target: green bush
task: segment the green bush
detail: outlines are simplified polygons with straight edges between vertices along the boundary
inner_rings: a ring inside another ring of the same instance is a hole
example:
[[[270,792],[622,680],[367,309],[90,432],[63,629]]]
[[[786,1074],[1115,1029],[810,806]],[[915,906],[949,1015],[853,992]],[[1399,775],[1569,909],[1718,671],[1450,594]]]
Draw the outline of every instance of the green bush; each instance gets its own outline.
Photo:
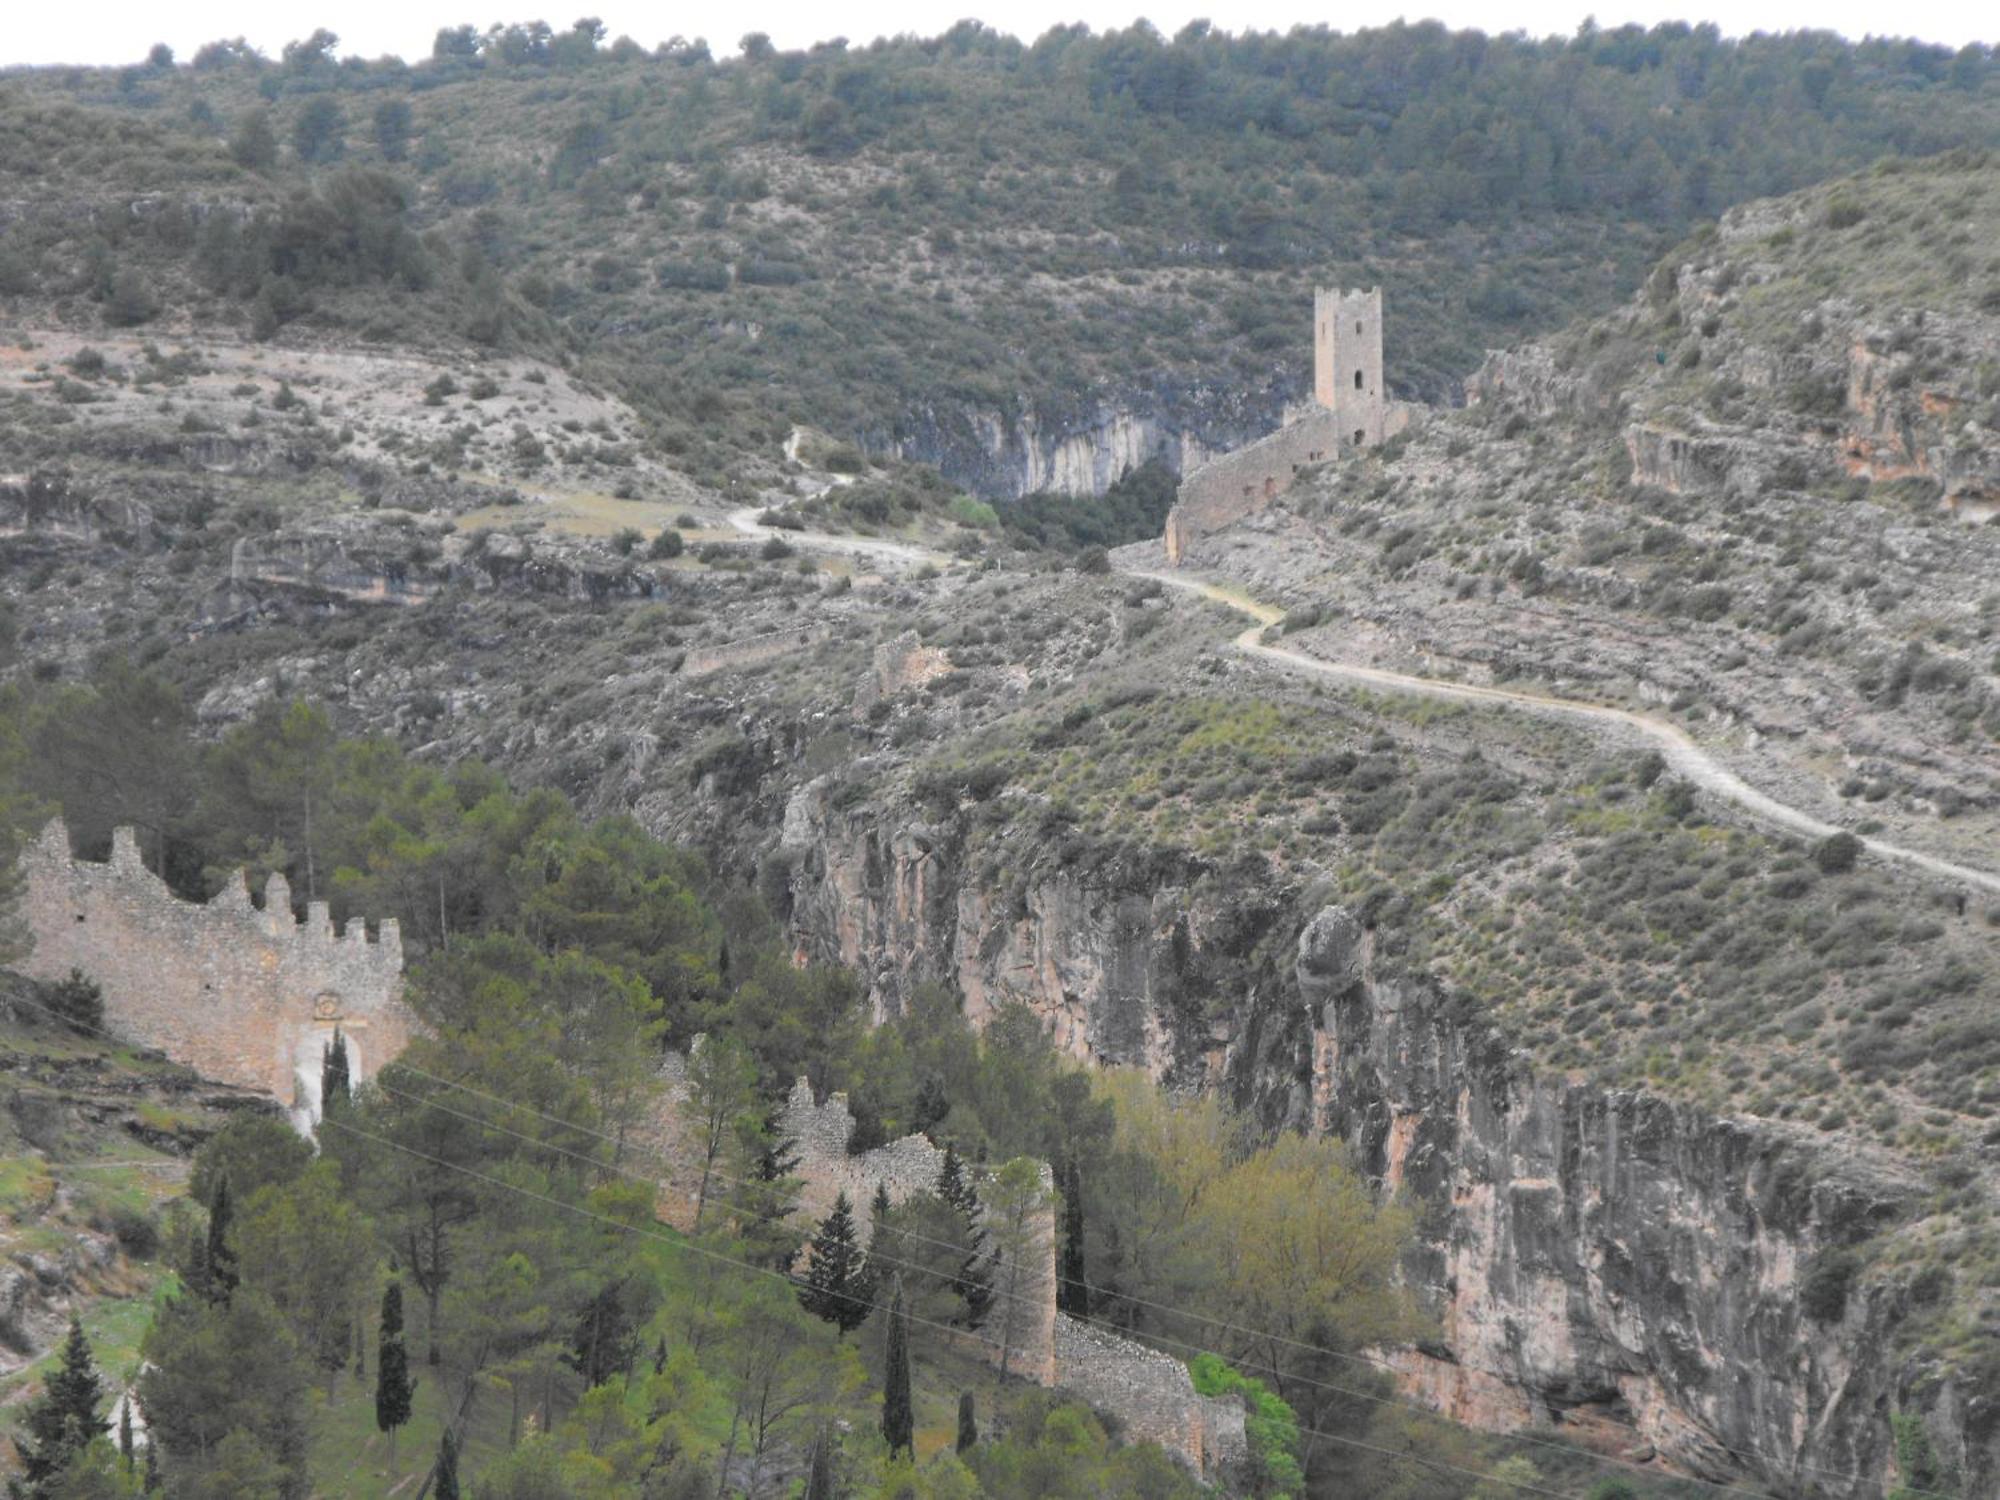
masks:
[[[100,986],[78,969],[72,968],[65,978],[45,987],[45,1004],[67,1024],[80,1033],[95,1034],[102,1029],[104,1018],[103,994]]]
[[[1798,1296],[1801,1311],[1811,1320],[1821,1323],[1836,1323],[1844,1316],[1851,1288],[1860,1268],[1858,1257],[1848,1250],[1828,1250],[1815,1257],[1802,1279]]]
[[[1196,1393],[1205,1397],[1239,1395],[1247,1406],[1246,1430],[1252,1461],[1258,1470],[1254,1494],[1264,1500],[1287,1500],[1303,1491],[1304,1477],[1299,1458],[1300,1427],[1294,1409],[1261,1381],[1241,1374],[1213,1353],[1196,1355],[1188,1364]]]
[[[1822,873],[1832,875],[1848,873],[1855,868],[1864,846],[1856,836],[1846,831],[1839,831],[1820,841],[1812,850],[1812,859]]]

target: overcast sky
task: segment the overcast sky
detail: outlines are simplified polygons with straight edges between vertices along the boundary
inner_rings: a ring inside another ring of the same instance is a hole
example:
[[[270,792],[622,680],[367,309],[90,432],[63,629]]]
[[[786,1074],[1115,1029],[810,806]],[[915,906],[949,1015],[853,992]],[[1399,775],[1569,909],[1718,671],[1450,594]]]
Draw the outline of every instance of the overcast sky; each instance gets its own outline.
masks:
[[[152,43],[164,40],[184,60],[203,41],[240,36],[272,56],[286,42],[324,25],[341,36],[341,54],[423,56],[440,26],[540,18],[560,27],[589,13],[648,47],[675,34],[706,37],[717,54],[730,52],[744,33],[762,29],[787,48],[842,35],[857,43],[888,33],[936,34],[967,14],[1029,40],[1056,24],[1083,21],[1098,30],[1125,25],[1142,13],[1169,36],[1192,18],[1206,17],[1230,29],[1287,29],[1296,24],[1326,24],[1345,31],[1405,19],[1435,18],[1455,27],[1568,36],[1587,15],[1608,27],[1631,21],[1713,20],[1729,35],[1819,27],[1854,37],[1888,33],[1959,46],[1969,41],[2000,42],[1994,4],[1972,0],[1909,0],[1889,7],[1871,0],[1689,0],[1428,0],[1413,9],[1403,0],[1349,0],[1338,7],[1298,0],[1229,0],[1228,4],[1163,3],[1137,8],[1131,0],[996,0],[941,6],[931,0],[690,0],[667,6],[618,0],[567,0],[575,12],[516,0],[318,0],[274,6],[265,0],[71,0],[15,0],[0,31],[0,64],[137,61]]]

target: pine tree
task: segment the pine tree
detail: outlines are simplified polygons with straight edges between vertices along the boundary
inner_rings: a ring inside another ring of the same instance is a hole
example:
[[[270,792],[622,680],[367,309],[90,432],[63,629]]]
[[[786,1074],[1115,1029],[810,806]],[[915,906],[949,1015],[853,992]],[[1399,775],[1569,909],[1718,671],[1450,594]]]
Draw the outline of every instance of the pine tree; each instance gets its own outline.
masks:
[[[958,1407],[958,1419],[955,1451],[962,1456],[978,1442],[978,1433],[975,1416],[974,1396],[969,1390],[961,1394]]]
[[[892,1203],[884,1180],[879,1180],[871,1203],[871,1225],[879,1229],[892,1209]]]
[[[888,1323],[883,1406],[881,1428],[892,1458],[899,1451],[913,1455],[913,1411],[911,1393],[907,1314],[904,1307],[901,1280],[899,1276],[895,1282]]]
[[[205,1249],[207,1296],[211,1302],[226,1305],[233,1296],[239,1281],[237,1258],[228,1238],[233,1212],[227,1173],[219,1174],[211,1205]]]
[[[810,1457],[805,1500],[834,1500],[832,1446],[826,1429],[822,1427],[816,1431]]]
[[[947,1143],[937,1191],[939,1197],[958,1212],[963,1224],[963,1239],[967,1248],[951,1284],[963,1303],[962,1323],[975,1329],[983,1324],[992,1303],[993,1268],[979,1200],[953,1144]]]
[[[27,1406],[20,1423],[28,1440],[14,1439],[21,1458],[27,1494],[37,1496],[47,1491],[78,1453],[107,1426],[97,1411],[104,1393],[87,1338],[73,1312],[57,1370],[49,1376],[40,1395]]]
[[[866,1320],[873,1307],[874,1277],[856,1236],[851,1204],[844,1191],[810,1242],[808,1272],[798,1294],[805,1309],[825,1321],[834,1323],[843,1336]]]
[[[963,1164],[953,1143],[947,1141],[937,1189],[938,1196],[965,1215],[976,1213],[978,1206],[977,1197],[965,1175]]]
[[[342,1032],[337,1024],[332,1038],[323,1051],[320,1100],[322,1115],[330,1113],[336,1103],[344,1105],[351,1100],[351,1082],[348,1049]]]
[[[798,1255],[799,1237],[793,1224],[801,1181],[796,1172],[801,1160],[795,1140],[778,1133],[774,1118],[764,1118],[755,1133],[755,1169],[750,1181],[740,1184],[738,1209],[747,1259],[778,1271],[789,1272]]]
[[[435,1469],[433,1493],[434,1500],[459,1500],[460,1494],[458,1476],[457,1446],[451,1428],[447,1425],[443,1433]]]
[[[1073,1155],[1065,1162],[1062,1186],[1063,1206],[1063,1229],[1057,1303],[1059,1311],[1081,1320],[1090,1316],[1089,1288],[1086,1280],[1085,1232],[1080,1169]]]
[[[377,1426],[389,1437],[389,1462],[392,1472],[395,1466],[396,1431],[410,1419],[415,1386],[408,1374],[408,1358],[403,1338],[402,1295],[400,1281],[391,1279],[384,1292],[380,1317],[375,1404]]]

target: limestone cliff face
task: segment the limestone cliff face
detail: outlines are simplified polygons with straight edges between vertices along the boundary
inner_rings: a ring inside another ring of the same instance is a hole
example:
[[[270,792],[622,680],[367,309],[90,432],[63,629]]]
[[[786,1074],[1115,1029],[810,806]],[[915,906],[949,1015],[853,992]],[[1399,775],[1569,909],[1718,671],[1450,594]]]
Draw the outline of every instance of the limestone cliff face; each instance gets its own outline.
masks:
[[[1364,1169],[1413,1202],[1422,1226],[1409,1277],[1439,1323],[1438,1343],[1400,1359],[1406,1386],[1473,1425],[1506,1428],[1559,1422],[1586,1440],[1718,1478],[1748,1473],[1790,1495],[1877,1494],[1893,1460],[1889,1411],[1942,1408],[1933,1435],[1954,1431],[1961,1392],[1913,1394],[1914,1375],[1888,1355],[1895,1299],[1881,1287],[1854,1293],[1840,1315],[1818,1322],[1801,1307],[1800,1282],[1815,1259],[1897,1222],[1913,1208],[1916,1190],[1889,1167],[1827,1144],[1815,1133],[1746,1118],[1716,1118],[1649,1095],[1533,1075],[1484,1022],[1422,985],[1369,973],[1366,938],[1344,911],[1328,909],[1306,925],[1298,946],[1297,993],[1310,1019],[1313,1124],[1350,1140]],[[1992,1451],[1962,1453],[1971,1471],[1992,1473]],[[1268,1075],[1280,1057],[1255,1062]]]
[[[1202,390],[1163,389],[1109,394],[1085,401],[1012,412],[970,405],[936,405],[910,414],[890,432],[860,434],[865,447],[936,467],[950,479],[987,498],[1006,499],[1041,492],[1086,496],[1099,494],[1128,471],[1156,459],[1178,475],[1272,428],[1281,412],[1284,396],[1275,390],[1249,396]]]
[[[1009,999],[1031,1006],[1070,1054],[1097,1062],[1141,1064],[1163,1078],[1224,1088],[1263,1118],[1341,1134],[1367,1172],[1410,1198],[1420,1224],[1407,1275],[1437,1324],[1436,1340],[1395,1358],[1405,1388],[1461,1421],[1499,1430],[1552,1426],[1602,1450],[1717,1477],[1752,1478],[1786,1495],[1873,1495],[1893,1474],[1892,1412],[1921,1413],[1974,1492],[2000,1469],[1996,1397],[1889,1356],[1903,1292],[1858,1281],[1843,1310],[1802,1310],[1799,1291],[1815,1261],[1909,1216],[1919,1191],[1894,1169],[1811,1132],[1749,1118],[1717,1118],[1654,1096],[1536,1074],[1481,1017],[1422,982],[1373,973],[1368,935],[1342,910],[1303,914],[1254,886],[1186,877],[1147,885],[1130,877],[1038,868],[1025,851],[1003,862],[1005,882],[980,881],[958,833],[917,819],[840,813],[812,786],[794,796],[785,825],[799,945],[867,973],[877,1013],[892,1013],[916,982],[955,982],[976,1025]]]
[[[792,866],[793,923],[802,949],[866,975],[876,1016],[895,1015],[918,983],[946,982],[963,994],[968,1021],[980,1026],[1008,1001],[1024,1003],[1041,1016],[1059,1046],[1074,1057],[1102,1065],[1140,1064],[1161,1077],[1206,1079],[1221,1056],[1225,1034],[1206,1023],[1199,997],[1213,993],[1222,966],[1233,965],[1270,916],[1258,903],[1221,901],[1171,877],[1140,882],[1089,875],[1023,854],[1005,883],[982,881],[971,871],[961,831],[910,815],[887,819],[838,811],[817,782],[800,790],[788,805],[781,845]]]

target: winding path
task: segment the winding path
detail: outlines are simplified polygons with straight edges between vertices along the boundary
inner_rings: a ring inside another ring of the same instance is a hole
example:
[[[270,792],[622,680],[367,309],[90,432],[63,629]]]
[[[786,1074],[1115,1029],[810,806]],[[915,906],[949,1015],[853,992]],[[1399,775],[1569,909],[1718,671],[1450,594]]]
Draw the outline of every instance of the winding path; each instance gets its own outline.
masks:
[[[1442,680],[1321,658],[1261,641],[1264,629],[1282,620],[1284,612],[1234,589],[1179,573],[1121,566],[1124,576],[1147,579],[1213,600],[1252,618],[1253,624],[1232,640],[1236,650],[1279,667],[1330,680],[1445,701],[1496,704],[1545,715],[1575,719],[1639,735],[1657,746],[1669,767],[1692,784],[1741,807],[1755,822],[1817,840],[1841,830],[1754,788],[1672,723],[1639,713],[1518,690]],[[732,528],[751,536],[780,535],[797,544],[908,565],[928,563],[949,567],[952,559],[915,545],[812,532],[791,532],[761,524],[756,506],[729,512]],[[1859,842],[1872,856],[1999,896],[2000,876],[1865,835]]]
[[[1532,712],[1577,719],[1636,733],[1656,744],[1670,767],[1691,783],[1738,805],[1761,824],[1812,838],[1823,838],[1841,830],[1753,788],[1673,724],[1639,713],[1511,689],[1453,682],[1325,659],[1261,641],[1263,630],[1283,618],[1283,611],[1211,582],[1163,571],[1125,567],[1124,573],[1201,595],[1250,616],[1255,623],[1233,639],[1236,649],[1281,667],[1332,680],[1441,700],[1500,704]],[[1861,837],[1861,845],[1874,856],[2000,896],[2000,876],[1874,838]]]
[[[793,544],[808,546],[815,550],[866,557],[903,566],[920,566],[926,564],[949,566],[951,561],[948,557],[916,545],[863,537],[790,530],[765,525],[758,519],[764,508],[751,505],[730,511],[726,518],[732,528],[746,535],[757,537],[777,536]]]

